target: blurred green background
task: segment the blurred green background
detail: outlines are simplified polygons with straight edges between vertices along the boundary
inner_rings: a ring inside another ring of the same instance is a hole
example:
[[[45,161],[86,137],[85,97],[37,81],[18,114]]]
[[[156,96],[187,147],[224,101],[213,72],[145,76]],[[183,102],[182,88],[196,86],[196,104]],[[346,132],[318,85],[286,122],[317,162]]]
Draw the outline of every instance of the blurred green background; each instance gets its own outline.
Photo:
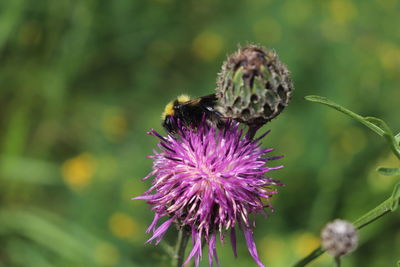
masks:
[[[151,161],[144,156],[151,154],[157,140],[145,133],[151,128],[161,131],[160,116],[165,104],[181,92],[200,97],[214,91],[216,75],[226,55],[234,51],[238,44],[257,43],[276,50],[291,72],[296,89],[291,104],[280,116],[264,127],[273,131],[264,141],[264,146],[275,147],[275,155],[285,154],[278,164],[285,164],[285,169],[274,172],[274,177],[287,184],[273,200],[275,211],[269,218],[258,217],[255,235],[261,259],[269,266],[289,266],[317,246],[319,231],[326,222],[338,217],[353,220],[388,197],[398,177],[383,177],[374,172],[378,165],[390,167],[399,166],[382,139],[358,123],[333,110],[305,101],[303,97],[310,94],[324,95],[362,115],[371,115],[384,118],[397,133],[400,129],[398,108],[400,101],[400,3],[396,0],[310,0],[180,1],[176,0],[52,1],[2,0],[0,7],[0,266],[166,266],[169,262],[161,246],[143,245],[150,235],[144,233],[152,218],[152,213],[144,201],[130,201],[131,197],[140,195],[151,183],[139,181],[151,170]],[[361,230],[360,247],[343,261],[343,266],[393,266],[400,257],[400,215],[398,211]],[[242,235],[239,239],[239,257],[234,259],[229,245],[217,247],[222,266],[257,266],[248,254]],[[310,266],[332,266],[331,258],[325,255]],[[166,236],[167,243],[173,243],[177,234],[172,230]],[[202,266],[208,266],[207,257],[203,257]]]

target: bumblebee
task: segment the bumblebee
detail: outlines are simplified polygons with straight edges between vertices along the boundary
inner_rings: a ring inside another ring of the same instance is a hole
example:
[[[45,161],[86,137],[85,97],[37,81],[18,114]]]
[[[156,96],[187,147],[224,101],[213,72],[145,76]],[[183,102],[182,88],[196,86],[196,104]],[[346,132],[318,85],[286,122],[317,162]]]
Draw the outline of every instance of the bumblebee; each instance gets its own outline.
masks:
[[[202,121],[205,117],[207,123],[220,127],[223,123],[223,119],[221,114],[215,109],[217,102],[217,97],[214,93],[206,96],[194,99],[190,99],[190,97],[186,95],[182,95],[173,101],[167,104],[164,111],[162,115],[162,119],[163,121],[162,125],[168,133],[176,133],[178,128],[178,124],[195,129]]]

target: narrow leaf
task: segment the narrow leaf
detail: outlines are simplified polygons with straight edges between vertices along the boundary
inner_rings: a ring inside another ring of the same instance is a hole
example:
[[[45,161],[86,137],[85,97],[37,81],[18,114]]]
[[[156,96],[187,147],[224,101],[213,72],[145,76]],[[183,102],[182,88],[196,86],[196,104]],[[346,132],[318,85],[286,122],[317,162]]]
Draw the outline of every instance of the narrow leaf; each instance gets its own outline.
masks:
[[[321,248],[323,247],[318,247],[307,256],[295,264],[294,267],[301,267],[305,266],[312,261],[322,255],[322,254],[326,251]]]
[[[391,130],[386,123],[382,120],[378,118],[372,117],[363,117],[347,109],[324,97],[312,95],[310,96],[306,96],[305,99],[309,101],[318,103],[326,105],[335,109],[357,120],[372,130],[379,135],[384,137],[389,144],[392,150],[396,157],[400,159],[400,147],[399,142],[400,136],[395,138]]]
[[[395,139],[398,145],[400,145],[400,133],[398,133],[395,137]]]
[[[381,128],[373,123],[370,122],[363,117],[343,107],[328,99],[324,97],[313,95],[309,95],[311,96],[306,96],[305,99],[309,101],[318,103],[326,105],[335,109],[357,120],[372,130],[376,133],[381,136],[383,136],[384,132]]]
[[[384,121],[378,118],[372,117],[366,117],[365,119],[374,124],[380,128],[384,131],[383,136],[385,138],[396,157],[400,159],[400,147],[394,136],[392,131]]]
[[[364,119],[372,123],[383,130],[384,132],[388,133],[392,133],[391,129],[390,129],[386,123],[386,122],[381,119],[375,117],[369,116],[367,117],[364,118]]]
[[[377,173],[378,172],[383,175],[388,176],[393,176],[400,175],[400,168],[392,168],[380,167],[377,169]]]
[[[94,236],[74,223],[70,223],[64,220],[57,215],[43,210],[31,208],[18,209],[12,208],[0,208],[0,238],[11,235],[17,232],[23,239],[36,244],[46,251],[66,261],[81,263],[85,266],[91,266],[95,261],[93,253],[96,244],[100,241]]]
[[[400,195],[400,183],[399,183],[394,187],[392,195],[386,200],[379,205],[362,216],[352,223],[359,229],[362,228],[367,225],[378,219],[388,213],[395,210],[397,207],[399,203]]]
[[[400,200],[400,183],[396,184],[396,185],[394,189],[391,197],[393,201],[391,206],[391,210],[393,211],[396,210],[399,204]]]

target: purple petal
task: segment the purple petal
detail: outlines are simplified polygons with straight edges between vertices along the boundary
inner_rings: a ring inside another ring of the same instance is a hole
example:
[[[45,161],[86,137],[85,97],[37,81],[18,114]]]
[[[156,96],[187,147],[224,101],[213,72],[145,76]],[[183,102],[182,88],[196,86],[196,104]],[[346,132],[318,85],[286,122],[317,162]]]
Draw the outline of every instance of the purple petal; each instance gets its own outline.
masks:
[[[162,237],[168,229],[172,222],[173,222],[173,217],[165,222],[154,231],[153,235],[150,239],[145,242],[148,243],[152,241],[157,238],[157,240],[160,236],[162,239]]]
[[[198,267],[198,264],[197,259],[200,257],[201,253],[201,234],[197,234],[195,239],[194,240],[192,236],[192,239],[194,243],[194,244],[193,248],[184,264],[184,265],[188,264],[191,258],[196,255],[196,267]]]
[[[216,248],[216,238],[215,234],[212,234],[208,242],[209,250],[209,266],[212,267],[213,265],[213,258],[215,258],[217,264],[219,267],[219,262],[217,257]]]
[[[237,257],[237,253],[236,238],[235,228],[233,226],[231,229],[230,238],[233,251],[235,257]]]
[[[149,200],[154,199],[154,196],[152,195],[141,195],[143,196],[134,197],[136,198],[131,198],[131,200]]]
[[[150,231],[154,231],[155,227],[155,226],[157,223],[160,217],[161,216],[157,213],[156,213],[152,222],[148,228],[147,227],[146,233],[149,233]]]
[[[269,130],[267,131],[258,137],[259,138],[254,139],[253,143],[257,143],[258,142],[271,132],[271,130]]]
[[[210,251],[212,251],[211,252],[212,257],[213,256],[218,267],[220,266],[216,250],[216,237],[214,233],[211,237],[209,245],[209,250]],[[212,258],[211,261],[210,266],[212,266]],[[208,253],[210,256],[210,252]]]
[[[254,242],[252,230],[248,229],[245,228],[243,231],[244,233],[248,249],[251,255],[256,262],[260,267],[264,267],[264,266],[260,260],[258,255],[255,242]]]

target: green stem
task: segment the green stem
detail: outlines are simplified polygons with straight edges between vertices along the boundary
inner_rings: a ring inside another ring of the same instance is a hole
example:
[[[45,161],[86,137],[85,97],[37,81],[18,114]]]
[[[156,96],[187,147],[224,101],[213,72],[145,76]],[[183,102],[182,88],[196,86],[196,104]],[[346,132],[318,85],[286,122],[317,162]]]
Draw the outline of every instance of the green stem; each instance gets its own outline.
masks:
[[[399,189],[396,187],[392,196],[373,209],[368,212],[353,222],[354,226],[358,229],[360,229],[364,227],[392,211],[396,208],[399,201],[399,196],[394,192],[398,192]],[[296,267],[300,267],[305,266],[312,261],[322,255],[326,251],[321,248],[323,247],[319,247],[313,251],[294,265]]]
[[[359,218],[355,221],[353,222],[354,226],[358,229],[360,229],[364,227],[378,219],[391,211],[392,211],[392,206],[394,202],[399,201],[399,199],[395,199],[392,197],[389,198],[376,207]]]
[[[251,125],[247,126],[249,127],[247,134],[246,134],[249,139],[253,139],[256,133],[260,128],[260,126],[256,125]]]
[[[317,258],[325,252],[326,251],[321,248],[322,247],[318,247],[318,248],[311,252],[309,255],[302,259],[293,266],[297,267],[300,267],[305,266],[312,261]]]
[[[182,267],[180,266],[182,266],[184,262],[185,250],[187,246],[189,239],[189,235],[184,229],[180,229],[182,230],[179,230],[177,242],[175,251],[175,255],[173,259],[173,263],[172,266]]]
[[[335,257],[334,260],[335,264],[333,265],[336,267],[340,267],[341,265],[341,258],[339,257]]]

